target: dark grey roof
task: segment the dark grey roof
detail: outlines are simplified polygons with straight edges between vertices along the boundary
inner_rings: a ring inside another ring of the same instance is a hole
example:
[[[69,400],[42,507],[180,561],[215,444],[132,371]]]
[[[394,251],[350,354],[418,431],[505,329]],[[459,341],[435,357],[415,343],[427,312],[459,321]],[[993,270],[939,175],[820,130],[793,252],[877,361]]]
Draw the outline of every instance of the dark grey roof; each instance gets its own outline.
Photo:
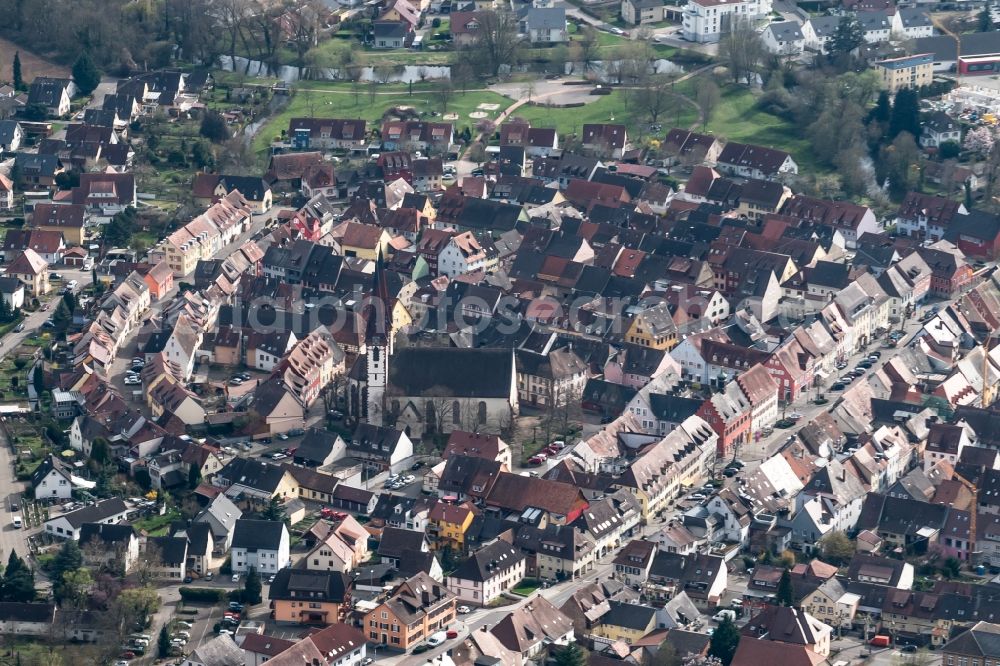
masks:
[[[382,532],[377,551],[380,556],[387,557],[398,557],[401,553],[409,551],[421,551],[424,543],[424,532],[399,528],[385,527]]]
[[[38,76],[33,82],[29,90],[28,101],[28,105],[39,104],[49,107],[54,107],[58,105],[61,98],[62,94],[66,89],[68,84],[68,80],[43,78]]]
[[[51,622],[54,617],[55,608],[54,604],[42,603],[0,602],[0,621],[29,622],[36,623]]]
[[[944,653],[977,656],[988,658],[995,658],[1000,657],[1000,632],[996,624],[980,623],[971,629],[955,637],[941,648]]]
[[[272,493],[276,491],[285,473],[281,467],[256,459],[242,458],[236,457],[218,473],[221,478],[228,480],[230,484],[239,484],[259,490]]]
[[[147,554],[151,546],[156,550],[155,555],[161,560],[163,564],[170,566],[178,566],[186,561],[188,546],[188,541],[187,537],[171,536],[160,536],[147,538]]]
[[[243,548],[251,551],[264,550],[278,550],[285,527],[284,522],[276,521],[249,519],[238,519],[236,523],[232,544],[232,548]]]
[[[119,514],[123,514],[127,511],[127,507],[124,501],[120,498],[111,498],[66,514],[49,519],[57,519],[61,517],[66,519],[75,530],[79,528],[86,523],[100,522]]]
[[[566,26],[566,12],[564,7],[534,8],[529,7],[520,12],[520,19],[526,26],[530,30],[534,29],[543,30],[565,30]]]
[[[348,449],[357,452],[363,452],[370,455],[375,455],[388,461],[403,436],[402,431],[365,423],[358,425],[350,440],[347,444]]]
[[[43,480],[54,470],[60,474],[68,481],[70,480],[70,474],[58,460],[53,455],[49,455],[39,466],[33,474],[31,479],[32,487],[36,487]]]
[[[657,610],[651,607],[612,600],[609,602],[610,610],[600,618],[599,622],[603,624],[637,630],[644,630],[652,626]]]
[[[864,31],[881,30],[886,30],[891,27],[891,23],[887,14],[883,11],[864,11],[856,13],[856,17]]]
[[[794,21],[782,21],[784,22],[771,23],[768,28],[774,37],[778,42],[784,42],[795,41],[804,39],[801,29],[801,25]]]
[[[0,144],[5,145],[10,144],[13,140],[15,132],[19,125],[18,121],[12,120],[0,120]]]
[[[111,525],[100,523],[87,523],[81,526],[79,542],[82,545],[94,539],[96,539],[106,544],[111,544],[130,541],[128,540],[135,535],[132,525],[117,524]]]
[[[834,16],[818,16],[810,18],[810,24],[813,30],[819,38],[832,37],[835,33],[840,22],[840,17]]]
[[[308,462],[321,463],[326,461],[339,438],[338,434],[322,429],[310,428],[295,452],[294,457],[297,461],[300,459]]]
[[[485,582],[491,578],[508,570],[525,558],[521,550],[506,542],[499,540],[480,549],[458,567],[449,577],[455,579],[479,582]]]
[[[440,348],[406,348],[396,350],[389,365],[390,385],[387,395],[428,397],[433,396],[463,398],[502,398],[510,395],[514,370],[514,358],[511,350]],[[469,372],[469,368],[475,368],[476,372]]]
[[[316,571],[300,569],[284,568],[276,574],[274,582],[270,584],[269,599],[274,600],[284,600],[293,599],[300,600],[342,602],[347,594],[349,587],[349,580],[345,574],[341,572]]]
[[[270,188],[262,177],[254,176],[245,176],[224,175],[220,178],[228,192],[237,189],[247,199],[251,201],[261,201]]]
[[[649,402],[652,413],[657,419],[673,423],[680,423],[697,412],[703,404],[704,400],[669,394],[649,394]]]
[[[901,8],[897,10],[904,28],[929,27],[933,25],[927,13],[921,9],[909,8]]]
[[[375,38],[404,38],[410,28],[409,24],[405,22],[387,21],[375,21],[373,32]]]

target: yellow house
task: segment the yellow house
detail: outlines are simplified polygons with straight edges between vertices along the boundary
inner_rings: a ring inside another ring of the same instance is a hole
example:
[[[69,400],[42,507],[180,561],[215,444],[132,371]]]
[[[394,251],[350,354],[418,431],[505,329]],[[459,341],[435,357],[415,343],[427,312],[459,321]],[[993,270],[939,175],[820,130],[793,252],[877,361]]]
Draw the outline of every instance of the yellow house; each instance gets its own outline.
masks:
[[[62,233],[64,240],[68,246],[74,246],[83,245],[85,238],[85,207],[81,204],[46,204],[36,204],[31,217],[31,224],[33,228],[45,231],[56,231]]]
[[[35,297],[49,293],[49,276],[48,263],[33,249],[27,248],[18,256],[14,260],[8,267],[7,273],[9,277],[15,278],[24,284],[28,294]]]
[[[348,222],[338,227],[341,234],[340,243],[343,256],[375,261],[380,251],[384,256],[388,256],[388,248],[391,237],[387,230],[380,227],[353,222]]]
[[[460,552],[464,548],[465,540],[465,535],[472,523],[475,516],[475,512],[469,503],[454,504],[438,501],[427,515],[430,523],[429,532],[432,540],[431,544],[434,549],[449,547]]]
[[[853,625],[861,599],[857,594],[846,592],[838,580],[832,577],[803,598],[799,608],[821,621],[833,627],[849,628]]]
[[[626,342],[658,350],[671,350],[677,343],[677,328],[666,303],[662,303],[639,313],[634,317],[626,335]]]
[[[593,629],[594,634],[608,639],[612,641],[621,641],[627,644],[632,644],[656,629],[656,609],[651,607],[614,601],[610,601],[610,610],[601,617],[598,624]]]
[[[892,93],[904,88],[918,88],[932,83],[934,55],[925,53],[880,61],[876,63],[876,70],[880,76],[883,88]]]

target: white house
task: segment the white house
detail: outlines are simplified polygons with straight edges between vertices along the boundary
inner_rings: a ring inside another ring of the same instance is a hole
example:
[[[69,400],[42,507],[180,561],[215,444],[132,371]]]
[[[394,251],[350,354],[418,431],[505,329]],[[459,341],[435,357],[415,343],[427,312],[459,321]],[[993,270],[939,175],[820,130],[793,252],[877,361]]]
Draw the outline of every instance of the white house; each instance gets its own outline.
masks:
[[[60,462],[50,455],[36,470],[32,477],[32,487],[36,501],[49,500],[66,500],[72,498],[72,481],[70,472]]]
[[[478,240],[470,231],[453,236],[439,254],[438,261],[438,271],[440,275],[445,275],[450,278],[459,275],[485,269],[487,264],[487,253]]]
[[[447,577],[446,587],[462,601],[480,605],[487,605],[517,585],[525,576],[526,565],[524,554],[516,547],[501,540],[481,548]]]
[[[816,16],[811,18],[802,25],[802,30],[805,48],[823,54],[827,53],[831,39],[832,40],[840,21],[840,17],[836,16]]]
[[[0,154],[8,152],[16,152],[20,147],[24,137],[23,129],[19,122],[15,120],[0,120]]]
[[[740,19],[754,21],[770,14],[772,9],[772,0],[738,0],[730,3],[725,0],[688,0],[683,12],[682,34],[684,39],[695,42],[718,42],[723,34],[728,31],[733,21]]]
[[[925,11],[913,8],[899,8],[892,17],[893,33],[905,39],[916,39],[934,36],[934,28],[929,16]]]
[[[52,517],[44,523],[44,531],[48,534],[63,539],[71,538],[79,541],[81,527],[87,523],[99,523],[111,525],[122,523],[126,518],[129,509],[121,498],[112,498],[69,512]]]
[[[252,566],[261,574],[275,573],[289,564],[290,536],[284,522],[252,519],[237,519],[231,547],[231,564],[233,573],[246,573]]]
[[[861,26],[865,42],[872,44],[882,43],[889,40],[893,30],[893,22],[891,17],[884,11],[862,11],[857,13],[856,17]]]
[[[804,50],[805,40],[801,24],[794,21],[785,21],[770,24],[763,32],[762,39],[765,46],[770,52],[781,55],[798,55]]]

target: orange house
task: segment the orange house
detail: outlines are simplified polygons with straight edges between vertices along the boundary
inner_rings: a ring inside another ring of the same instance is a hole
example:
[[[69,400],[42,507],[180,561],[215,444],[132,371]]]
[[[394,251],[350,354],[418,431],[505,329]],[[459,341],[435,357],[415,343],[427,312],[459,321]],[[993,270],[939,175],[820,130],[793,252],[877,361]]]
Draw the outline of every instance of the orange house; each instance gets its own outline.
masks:
[[[173,272],[168,265],[166,261],[160,261],[146,272],[144,279],[150,291],[151,299],[158,300],[162,298],[173,288],[174,277]]]
[[[456,608],[456,596],[443,585],[421,572],[399,585],[388,599],[365,616],[364,625],[366,634],[370,642],[398,650],[409,650],[437,631],[445,629],[455,620]]]
[[[287,568],[283,568],[275,576],[274,582],[270,584],[269,597],[273,619],[279,622],[328,625],[343,621],[351,607],[350,578],[341,572],[315,571]]]

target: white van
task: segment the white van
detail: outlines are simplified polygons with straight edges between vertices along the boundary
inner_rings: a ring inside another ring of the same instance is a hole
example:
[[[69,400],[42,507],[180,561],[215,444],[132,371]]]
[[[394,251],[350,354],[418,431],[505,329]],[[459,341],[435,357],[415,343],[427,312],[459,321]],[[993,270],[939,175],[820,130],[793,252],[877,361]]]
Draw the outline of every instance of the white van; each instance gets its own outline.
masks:
[[[14,527],[19,529],[22,528],[22,520],[20,516],[15,514],[12,518],[12,522]]]

